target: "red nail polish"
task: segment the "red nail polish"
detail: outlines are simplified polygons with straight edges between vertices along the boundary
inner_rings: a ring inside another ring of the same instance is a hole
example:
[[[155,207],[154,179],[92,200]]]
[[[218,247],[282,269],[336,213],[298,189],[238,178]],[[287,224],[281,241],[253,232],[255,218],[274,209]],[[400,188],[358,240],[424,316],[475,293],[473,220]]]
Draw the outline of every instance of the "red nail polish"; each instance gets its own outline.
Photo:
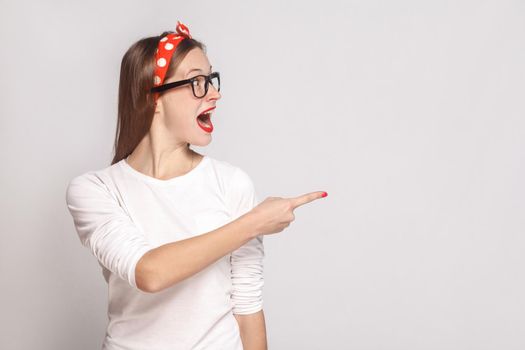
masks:
[[[322,197],[326,197],[327,196],[327,192],[323,192],[322,195]]]

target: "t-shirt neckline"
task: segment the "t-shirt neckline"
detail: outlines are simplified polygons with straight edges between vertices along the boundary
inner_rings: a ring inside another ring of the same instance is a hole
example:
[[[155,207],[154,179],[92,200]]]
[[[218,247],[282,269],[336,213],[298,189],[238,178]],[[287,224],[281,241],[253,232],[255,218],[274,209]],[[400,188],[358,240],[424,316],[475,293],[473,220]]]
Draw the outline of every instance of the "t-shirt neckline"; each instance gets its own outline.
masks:
[[[195,176],[206,164],[209,160],[209,157],[207,155],[203,155],[203,157],[197,165],[192,169],[186,173],[166,180],[155,178],[140,172],[127,163],[126,158],[122,159],[120,162],[122,168],[129,173],[133,174],[134,176],[150,183],[163,186],[170,185],[184,181],[189,179]]]

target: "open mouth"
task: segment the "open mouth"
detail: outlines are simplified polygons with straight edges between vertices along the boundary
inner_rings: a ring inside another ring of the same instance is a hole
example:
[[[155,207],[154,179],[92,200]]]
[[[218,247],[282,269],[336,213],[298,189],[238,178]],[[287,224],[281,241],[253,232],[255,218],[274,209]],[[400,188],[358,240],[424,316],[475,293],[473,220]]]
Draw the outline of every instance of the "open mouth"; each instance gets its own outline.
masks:
[[[213,125],[211,121],[211,116],[213,108],[206,111],[205,111],[197,116],[197,122],[200,127],[204,130],[210,133],[213,129]]]
[[[206,126],[207,127],[211,127],[211,113],[207,112],[202,114],[197,117],[198,122],[202,125]]]

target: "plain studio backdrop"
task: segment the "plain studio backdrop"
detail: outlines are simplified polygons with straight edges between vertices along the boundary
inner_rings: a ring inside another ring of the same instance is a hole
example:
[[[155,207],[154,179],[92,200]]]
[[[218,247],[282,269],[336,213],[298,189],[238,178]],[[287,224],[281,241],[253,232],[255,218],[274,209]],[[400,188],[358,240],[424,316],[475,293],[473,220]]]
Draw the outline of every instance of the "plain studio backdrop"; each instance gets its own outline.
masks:
[[[362,1],[307,2],[183,1],[1,1],[0,111],[1,161],[1,223],[0,268],[1,276],[0,349],[99,350],[107,322],[107,287],[95,258],[81,245],[65,202],[66,185],[74,176],[110,165],[116,124],[119,69],[122,56],[134,41],[175,28],[178,19],[188,26],[193,36],[207,44],[209,61],[221,74],[221,99],[213,119],[215,128],[210,146],[194,150],[242,167],[253,179],[261,200],[269,196],[291,197],[318,190],[328,191],[328,197],[297,208],[295,220],[285,231],[266,238],[264,305],[270,349],[448,349],[523,349],[525,345],[525,256],[524,252],[525,205],[525,2],[517,1]]]

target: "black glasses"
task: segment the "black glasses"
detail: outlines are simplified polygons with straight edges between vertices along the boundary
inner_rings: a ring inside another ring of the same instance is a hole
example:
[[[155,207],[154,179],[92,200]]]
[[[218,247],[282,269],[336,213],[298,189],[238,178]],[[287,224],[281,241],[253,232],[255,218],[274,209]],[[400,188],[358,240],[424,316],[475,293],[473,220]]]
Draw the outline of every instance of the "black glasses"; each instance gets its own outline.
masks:
[[[219,92],[220,90],[220,77],[219,72],[213,72],[209,75],[198,75],[191,78],[174,82],[169,83],[151,88],[150,92],[161,92],[173,88],[187,84],[191,84],[192,90],[195,97],[199,98],[203,98],[207,93],[210,82]]]

